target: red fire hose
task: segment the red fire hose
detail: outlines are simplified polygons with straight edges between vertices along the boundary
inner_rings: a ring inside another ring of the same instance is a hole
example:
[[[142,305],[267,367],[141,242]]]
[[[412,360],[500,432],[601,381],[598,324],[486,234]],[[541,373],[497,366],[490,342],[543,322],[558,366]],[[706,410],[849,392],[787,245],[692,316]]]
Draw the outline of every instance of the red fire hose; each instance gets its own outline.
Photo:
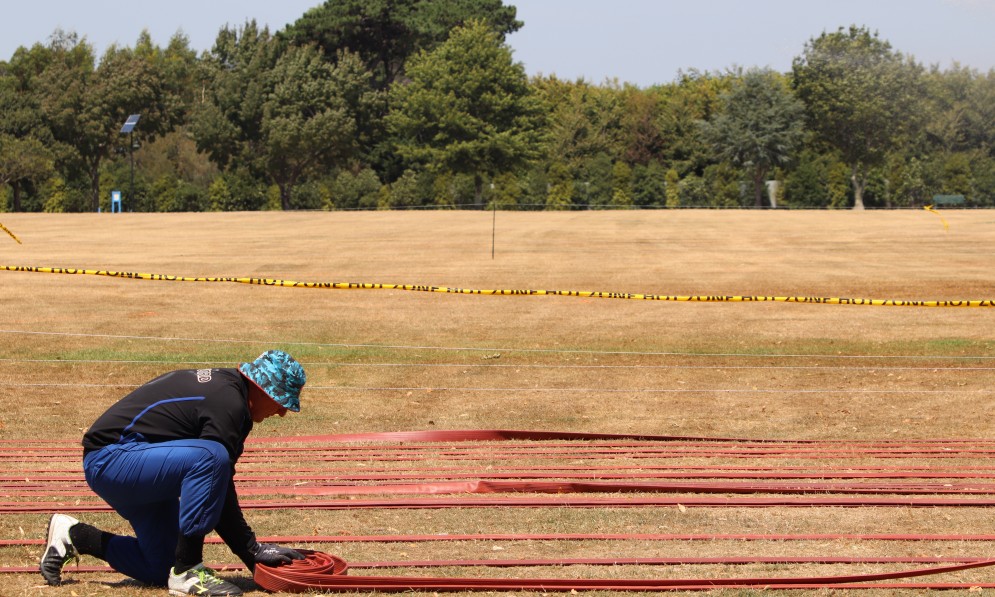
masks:
[[[991,507],[995,506],[995,440],[978,439],[824,441],[820,440],[765,440],[496,430],[486,431],[441,431],[261,438],[248,441],[236,481],[246,509],[318,509],[524,507],[626,508],[631,507]],[[578,590],[661,591],[725,588],[807,588],[888,589],[995,588],[991,583],[893,581],[994,565],[988,553],[956,559],[878,557],[874,563],[889,564],[889,571],[860,575],[783,578],[626,579],[610,578],[529,578],[464,576],[454,577],[419,576],[412,568],[488,566],[651,565],[759,563],[756,557],[523,560],[466,560],[353,562],[351,567],[339,557],[308,550],[306,560],[278,568],[256,567],[255,582],[268,591],[561,591]],[[78,442],[0,442],[0,513],[108,511],[86,487],[78,467]],[[293,545],[322,543],[505,540],[770,540],[992,541],[995,535],[835,535],[662,535],[587,533],[573,534],[318,536],[313,534],[268,538],[273,542]],[[857,557],[782,557],[783,563],[869,563]],[[0,546],[43,545],[44,539],[0,540]],[[368,576],[370,567],[391,570],[384,576]],[[14,567],[0,567],[0,573],[25,572]],[[896,571],[902,565],[924,567]]]
[[[751,578],[671,579],[578,579],[556,578],[492,578],[388,576],[347,576],[348,565],[342,560],[329,554],[301,549],[306,558],[281,567],[256,566],[254,580],[263,589],[275,592],[303,593],[319,590],[349,591],[354,590],[372,590],[380,592],[425,591],[518,591],[522,590],[561,591],[594,590],[635,591],[696,590],[720,587],[787,588],[842,586],[849,588],[908,588],[915,586],[908,584],[879,584],[883,581],[954,572],[995,565],[995,560],[985,560],[939,567],[860,575],[786,578],[771,577]],[[937,585],[919,584],[918,588]]]
[[[271,567],[261,564],[256,565],[254,573],[254,580],[261,588],[274,592],[303,592],[323,587],[326,580],[346,576],[348,567],[345,561],[333,555],[321,552],[301,549],[300,553],[306,556],[304,560],[295,560],[289,564],[277,567]]]

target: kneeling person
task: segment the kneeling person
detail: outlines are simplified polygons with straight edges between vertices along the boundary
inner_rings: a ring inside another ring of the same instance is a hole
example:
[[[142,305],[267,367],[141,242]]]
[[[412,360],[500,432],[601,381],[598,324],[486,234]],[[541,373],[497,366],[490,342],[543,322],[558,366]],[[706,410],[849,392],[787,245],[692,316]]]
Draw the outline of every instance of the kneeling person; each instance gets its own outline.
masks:
[[[238,368],[176,370],[149,381],[110,407],[89,429],[83,439],[83,466],[89,487],[132,525],[135,537],[111,534],[64,514],[54,514],[49,521],[47,547],[40,564],[40,571],[48,585],[61,585],[62,567],[81,554],[94,556],[109,563],[113,569],[149,585],[168,586],[171,595],[242,595],[240,588],[220,578],[203,563],[204,538],[213,529],[251,571],[257,563],[274,566],[305,557],[295,550],[277,545],[258,543],[240,508],[233,479],[236,464],[253,425],[271,416],[300,411],[300,392],[307,379],[301,364],[285,352],[272,350]]]

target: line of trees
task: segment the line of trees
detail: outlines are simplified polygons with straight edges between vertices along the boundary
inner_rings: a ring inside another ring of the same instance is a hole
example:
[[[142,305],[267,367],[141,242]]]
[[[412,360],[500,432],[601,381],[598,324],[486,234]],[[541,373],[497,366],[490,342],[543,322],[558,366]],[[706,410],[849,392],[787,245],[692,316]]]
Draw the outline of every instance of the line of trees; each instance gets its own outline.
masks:
[[[220,29],[212,49],[198,56],[181,33],[160,48],[143,31],[133,47],[111,46],[98,60],[91,45],[73,32],[56,31],[46,43],[20,48],[0,69],[0,210],[64,212],[107,210],[112,189],[124,191],[126,211],[455,208],[586,209],[617,207],[767,207],[815,208],[914,207],[929,203],[934,194],[963,194],[969,206],[995,206],[995,71],[980,73],[967,67],[924,67],[864,27],[852,26],[811,37],[786,73],[757,68],[732,68],[722,73],[682,72],[670,83],[643,88],[617,82],[564,81],[554,76],[528,77],[504,38],[524,25],[501,0],[333,0],[308,11],[299,20],[274,34],[252,22]],[[118,132],[129,114],[142,114],[133,136]],[[130,152],[136,163],[132,192]]]

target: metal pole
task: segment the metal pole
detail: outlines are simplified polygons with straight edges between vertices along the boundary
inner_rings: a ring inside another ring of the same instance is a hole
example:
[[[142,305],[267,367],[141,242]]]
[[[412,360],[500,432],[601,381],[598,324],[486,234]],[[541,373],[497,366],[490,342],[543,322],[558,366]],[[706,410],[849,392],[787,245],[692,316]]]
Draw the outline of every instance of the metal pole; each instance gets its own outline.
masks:
[[[129,134],[129,150],[131,166],[130,181],[130,186],[129,201],[134,201],[134,153],[133,132]]]
[[[496,228],[496,201],[492,201],[492,257],[492,261],[495,257],[495,250]]]

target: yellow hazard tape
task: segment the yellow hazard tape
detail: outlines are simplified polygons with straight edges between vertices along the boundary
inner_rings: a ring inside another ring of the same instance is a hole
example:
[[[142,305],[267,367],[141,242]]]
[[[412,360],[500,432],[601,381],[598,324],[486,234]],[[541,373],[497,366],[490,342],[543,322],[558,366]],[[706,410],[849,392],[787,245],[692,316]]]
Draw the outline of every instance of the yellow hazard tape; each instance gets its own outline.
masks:
[[[351,290],[395,290],[452,294],[507,296],[567,296],[572,297],[684,302],[774,302],[820,304],[921,307],[995,307],[995,299],[983,300],[904,300],[825,297],[740,296],[728,295],[676,295],[624,293],[620,292],[522,289],[506,290],[468,289],[439,286],[373,283],[329,282],[303,282],[287,280],[245,277],[196,277],[103,270],[0,265],[0,271],[104,276],[108,277],[162,281],[193,282],[223,282],[282,287]]]
[[[945,231],[949,231],[949,226],[947,222],[939,212],[931,205],[927,205],[923,207],[923,209],[932,213],[933,213],[939,217],[944,227]]]
[[[21,240],[10,230],[7,228],[1,223],[0,224],[0,229],[1,229],[5,232],[19,244],[23,244]]]

